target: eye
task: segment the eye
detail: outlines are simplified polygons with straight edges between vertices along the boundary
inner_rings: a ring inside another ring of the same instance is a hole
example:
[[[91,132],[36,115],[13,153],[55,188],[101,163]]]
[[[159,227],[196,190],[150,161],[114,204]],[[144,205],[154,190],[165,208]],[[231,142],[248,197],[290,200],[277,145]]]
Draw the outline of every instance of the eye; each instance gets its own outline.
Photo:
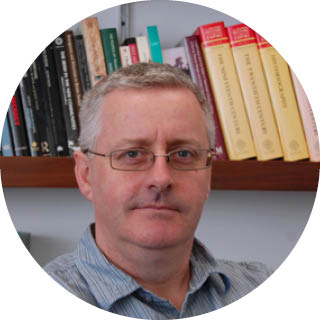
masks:
[[[174,151],[171,153],[171,157],[173,161],[182,162],[189,162],[194,161],[197,157],[197,153],[195,150],[184,148],[186,149],[181,149]]]
[[[142,156],[142,151],[140,150],[127,150],[124,155],[125,156],[131,158],[137,158]]]
[[[194,155],[192,151],[185,149],[184,150],[180,150],[176,152],[176,156],[182,158],[189,158],[194,156],[192,155]]]

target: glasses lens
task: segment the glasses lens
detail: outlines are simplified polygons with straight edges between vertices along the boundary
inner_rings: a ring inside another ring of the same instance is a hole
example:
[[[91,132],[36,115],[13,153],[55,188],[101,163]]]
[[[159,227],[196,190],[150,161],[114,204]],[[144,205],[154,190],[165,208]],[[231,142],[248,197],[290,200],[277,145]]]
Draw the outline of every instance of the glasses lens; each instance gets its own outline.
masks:
[[[178,150],[177,150],[170,152],[170,162],[173,167],[177,169],[184,170],[190,170],[206,168],[211,163],[209,162],[208,164],[208,158],[209,154],[207,150],[182,149]]]
[[[121,150],[115,151],[111,153],[111,166],[115,169],[133,171],[138,171],[147,170],[152,164],[153,155],[150,151],[139,149],[127,149],[125,150]]]

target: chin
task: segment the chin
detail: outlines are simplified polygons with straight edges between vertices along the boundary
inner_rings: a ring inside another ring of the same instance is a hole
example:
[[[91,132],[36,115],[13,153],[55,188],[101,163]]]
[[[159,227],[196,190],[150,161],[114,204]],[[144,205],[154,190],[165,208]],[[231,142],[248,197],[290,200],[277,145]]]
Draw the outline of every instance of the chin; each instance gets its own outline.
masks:
[[[158,225],[154,228],[150,228],[142,230],[132,235],[131,240],[137,245],[142,248],[158,250],[172,248],[187,242],[191,238],[194,236],[187,236],[183,230],[171,227],[166,227],[162,228]]]

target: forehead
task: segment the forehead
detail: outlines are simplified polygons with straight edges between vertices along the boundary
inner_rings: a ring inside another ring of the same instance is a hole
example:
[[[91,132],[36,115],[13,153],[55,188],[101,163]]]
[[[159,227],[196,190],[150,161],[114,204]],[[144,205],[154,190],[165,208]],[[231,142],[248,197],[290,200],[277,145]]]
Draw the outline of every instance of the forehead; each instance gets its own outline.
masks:
[[[160,137],[167,140],[174,139],[188,140],[187,139],[199,140],[200,143],[207,138],[206,130],[205,115],[196,97],[190,90],[182,88],[153,88],[151,89],[126,89],[116,90],[106,95],[103,102],[103,106],[100,119],[101,123],[101,133],[99,138],[102,142],[106,142],[113,144],[118,140],[128,138],[132,139],[147,138],[152,141]]]

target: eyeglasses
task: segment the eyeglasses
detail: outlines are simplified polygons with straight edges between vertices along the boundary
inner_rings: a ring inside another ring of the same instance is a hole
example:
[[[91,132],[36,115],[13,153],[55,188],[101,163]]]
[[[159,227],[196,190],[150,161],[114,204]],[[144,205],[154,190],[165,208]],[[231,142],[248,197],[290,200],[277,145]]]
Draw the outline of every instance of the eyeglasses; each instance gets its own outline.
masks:
[[[208,168],[211,164],[214,153],[212,150],[206,149],[202,149],[182,148],[173,150],[166,154],[156,154],[149,150],[138,148],[126,149],[116,150],[108,154],[104,154],[93,151],[89,149],[83,150],[84,153],[90,153],[94,155],[105,157],[110,159],[110,165],[114,170],[127,171],[146,171],[152,167],[156,157],[166,157],[172,168],[183,171],[204,169]]]

